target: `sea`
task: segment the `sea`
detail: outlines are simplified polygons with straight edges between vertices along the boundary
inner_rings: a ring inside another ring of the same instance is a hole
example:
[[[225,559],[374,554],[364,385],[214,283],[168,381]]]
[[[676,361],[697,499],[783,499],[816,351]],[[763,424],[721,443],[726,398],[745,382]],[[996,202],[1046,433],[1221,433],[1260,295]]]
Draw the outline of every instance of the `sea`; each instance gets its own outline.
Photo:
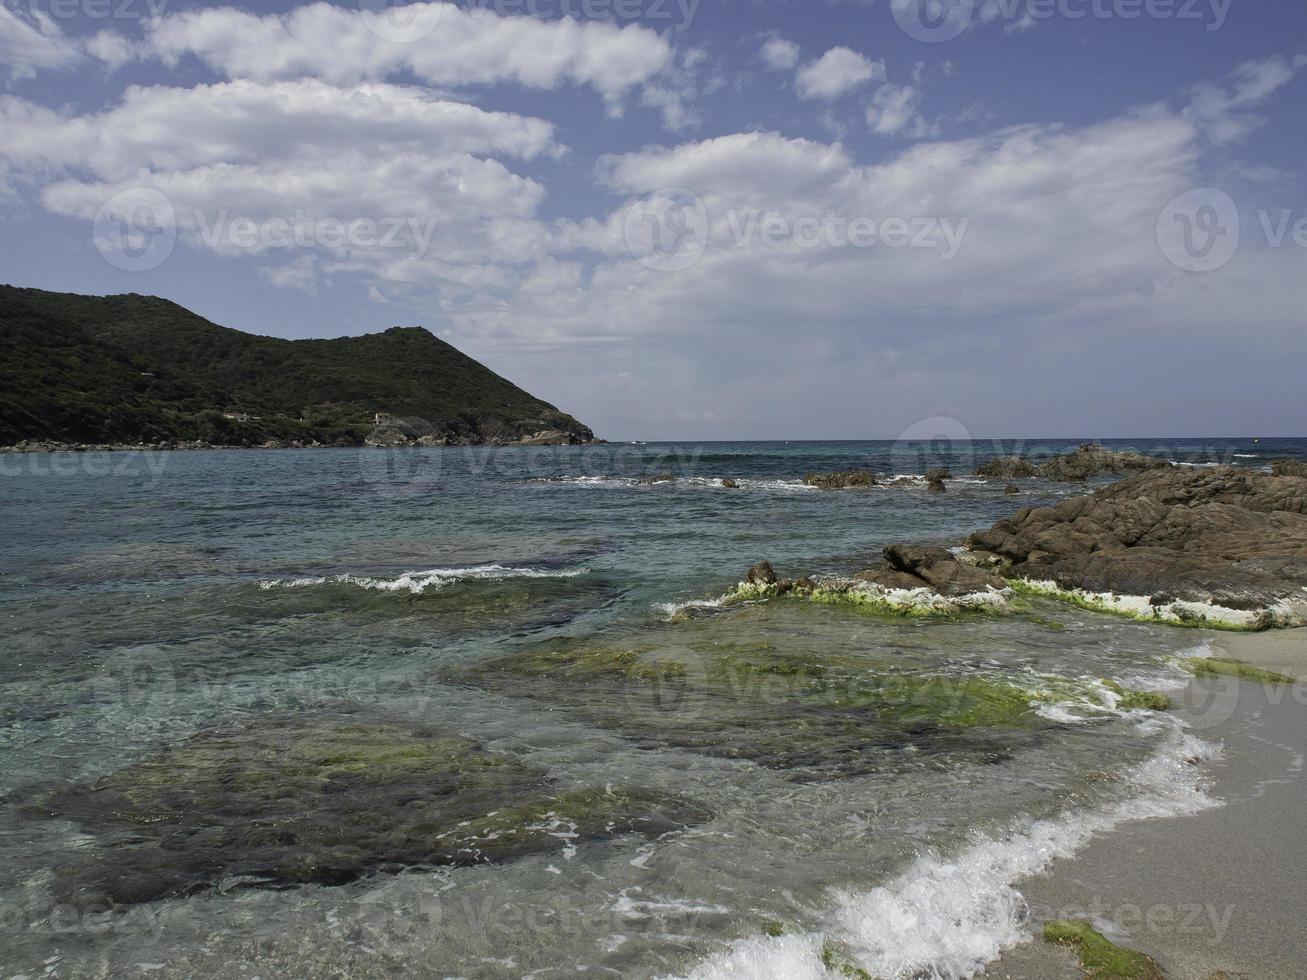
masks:
[[[1123,703],[1122,690],[1190,697],[1185,658],[1205,656],[1210,633],[1106,615],[1042,598],[1018,598],[1008,610],[909,615],[799,597],[733,601],[732,588],[763,558],[785,577],[848,575],[878,563],[883,546],[902,541],[955,545],[995,520],[1099,485],[990,480],[969,475],[990,456],[1018,452],[1039,459],[1073,450],[1082,440],[676,443],[574,447],[91,452],[0,457],[0,974],[18,977],[973,977],[1033,930],[1020,881],[1130,821],[1177,816],[1220,804],[1204,786],[1202,763],[1220,751],[1193,703],[1184,717]],[[1226,463],[1256,471],[1278,458],[1307,458],[1305,439],[1102,440],[1197,468]],[[824,491],[803,485],[804,474],[855,468],[912,479],[864,490]],[[922,475],[940,466],[954,474],[945,494],[928,493]]]

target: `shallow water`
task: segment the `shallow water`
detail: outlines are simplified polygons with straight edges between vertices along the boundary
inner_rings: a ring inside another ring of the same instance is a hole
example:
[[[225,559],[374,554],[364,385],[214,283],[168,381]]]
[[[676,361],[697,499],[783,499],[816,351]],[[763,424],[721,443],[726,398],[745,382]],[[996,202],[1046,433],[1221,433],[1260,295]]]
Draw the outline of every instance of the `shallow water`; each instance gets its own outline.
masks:
[[[717,604],[750,564],[767,557],[786,575],[848,573],[870,564],[891,540],[955,540],[1015,510],[1087,488],[1025,481],[1021,496],[964,475],[993,451],[1059,452],[1074,442],[1018,446],[864,443],[730,444],[487,450],[243,452],[2,457],[6,546],[0,569],[4,653],[0,665],[0,905],[5,970],[30,975],[424,975],[822,976],[851,964],[884,976],[967,976],[1021,934],[1022,909],[1010,881],[1122,820],[1209,806],[1187,761],[1207,751],[1162,714],[1119,711],[1103,677],[1140,689],[1178,689],[1177,652],[1202,648],[1203,635],[1031,600],[1007,614],[903,619],[796,599]],[[1198,440],[1127,445],[1197,465],[1307,456],[1304,442]],[[944,464],[959,476],[940,497],[920,485],[825,493],[800,486],[803,473],[857,467],[911,475]]]

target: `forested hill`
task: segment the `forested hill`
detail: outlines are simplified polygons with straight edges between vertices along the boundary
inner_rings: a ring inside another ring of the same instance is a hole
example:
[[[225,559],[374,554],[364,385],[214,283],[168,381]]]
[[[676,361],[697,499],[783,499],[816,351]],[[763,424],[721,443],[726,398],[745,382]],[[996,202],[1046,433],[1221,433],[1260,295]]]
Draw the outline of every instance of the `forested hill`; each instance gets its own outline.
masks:
[[[594,434],[578,420],[526,392],[420,327],[394,328],[376,334],[327,340],[289,340],[253,335],[215,324],[167,300],[134,294],[95,297],[0,285],[0,446],[26,441],[102,444],[204,442],[220,445],[300,444],[304,445],[439,444],[590,441]]]

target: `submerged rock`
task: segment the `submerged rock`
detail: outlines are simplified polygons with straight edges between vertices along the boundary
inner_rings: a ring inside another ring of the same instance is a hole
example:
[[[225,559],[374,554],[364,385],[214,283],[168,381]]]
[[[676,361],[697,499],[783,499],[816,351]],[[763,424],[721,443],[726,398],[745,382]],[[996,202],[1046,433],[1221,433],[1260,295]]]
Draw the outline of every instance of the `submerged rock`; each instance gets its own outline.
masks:
[[[805,476],[803,481],[805,485],[827,490],[858,488],[868,488],[876,485],[877,481],[875,475],[872,471],[863,469],[856,469],[845,471],[826,473],[810,473]]]
[[[721,482],[722,488],[729,489],[739,489],[739,484],[735,479],[729,478],[724,478]]]
[[[1012,563],[1006,574],[1027,590],[1073,601],[1091,608],[1127,613],[1141,618],[1228,628],[1250,629],[1307,624],[1307,479],[1222,467],[1211,469],[1157,469],[1130,477],[1088,495],[1069,498],[1052,507],[1026,508],[969,538],[969,546],[999,555]]]
[[[621,733],[642,748],[676,748],[756,763],[797,779],[863,774],[910,761],[916,752],[951,752],[984,762],[1003,758],[1022,740],[1017,731],[1036,732],[1047,724],[1034,710],[1039,694],[981,676],[879,671],[873,658],[818,650],[779,650],[766,643],[703,642],[667,647],[633,636],[631,647],[596,646],[566,639],[469,667],[450,669],[454,679],[574,712],[593,724]],[[912,749],[906,757],[886,750]]]
[[[1021,492],[1021,488],[1014,484],[1009,484],[1005,487],[1004,492],[1007,495],[1019,495]]]
[[[1294,679],[1285,675],[1263,669],[1243,661],[1229,658],[1201,657],[1187,659],[1184,664],[1196,677],[1235,677],[1242,680],[1267,684],[1295,684]]]
[[[69,818],[96,835],[96,844],[56,871],[57,888],[67,900],[87,904],[130,904],[190,894],[211,887],[281,887],[309,883],[336,886],[374,871],[501,862],[562,848],[561,831],[574,843],[612,838],[629,833],[655,835],[707,818],[702,810],[686,801],[639,790],[554,787],[535,770],[456,735],[346,715],[309,720],[292,716],[266,719],[242,728],[203,733],[90,783],[55,792],[40,808],[45,814]]]
[[[646,485],[652,485],[664,483],[672,483],[677,482],[677,477],[673,474],[665,473],[641,478],[636,482]]]

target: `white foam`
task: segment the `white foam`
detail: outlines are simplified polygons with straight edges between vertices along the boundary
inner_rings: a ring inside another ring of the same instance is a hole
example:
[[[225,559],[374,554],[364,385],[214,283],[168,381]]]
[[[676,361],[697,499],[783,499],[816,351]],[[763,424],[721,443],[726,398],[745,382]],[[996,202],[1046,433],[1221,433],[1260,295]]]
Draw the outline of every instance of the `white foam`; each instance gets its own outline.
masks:
[[[1023,877],[1046,871],[1054,860],[1071,857],[1093,838],[1130,821],[1184,815],[1218,805],[1203,791],[1194,762],[1215,758],[1218,748],[1184,733],[1179,722],[1167,716],[1151,716],[1137,725],[1143,734],[1164,733],[1164,744],[1150,759],[1125,776],[1121,784],[1136,787],[1135,795],[1119,802],[1084,811],[1068,810],[1051,819],[1024,821],[997,835],[977,835],[969,846],[954,855],[926,853],[892,881],[868,891],[832,890],[833,906],[825,934],[748,938],[703,961],[689,976],[695,980],[755,977],[831,978],[840,975],[823,964],[823,950],[834,940],[854,965],[878,977],[959,980],[975,976],[1006,949],[1026,940],[1027,903],[1015,885]]]
[[[1240,454],[1236,453],[1233,454],[1234,458],[1242,458],[1253,459],[1260,458],[1260,454]]]
[[[710,599],[698,599],[681,602],[666,602],[653,604],[653,608],[660,613],[666,621],[672,621],[682,614],[692,610],[698,610],[719,609],[728,603],[732,597],[727,594]]]
[[[1175,600],[1154,606],[1152,597],[1105,592],[1093,592],[1076,588],[1065,588],[1050,580],[1023,579],[1022,585],[1037,593],[1052,598],[1065,599],[1069,597],[1104,611],[1114,612],[1144,620],[1154,620],[1184,624],[1251,630],[1279,627],[1307,626],[1307,599],[1281,599],[1261,609],[1235,609],[1214,603],[1184,600]]]
[[[381,578],[348,574],[290,579],[263,580],[258,583],[260,589],[299,588],[335,584],[342,584],[375,591],[419,594],[429,589],[439,589],[458,582],[467,581],[521,578],[533,579],[554,578],[573,578],[590,573],[588,569],[547,569],[506,567],[496,563],[462,568],[439,568],[422,571],[406,572],[394,578]]]
[[[732,489],[723,486],[724,477],[706,477],[702,476],[682,477],[669,481],[650,482],[645,478],[610,476],[561,476],[540,479],[534,482],[572,485],[582,487],[606,489],[652,489],[685,488],[709,490],[725,490]],[[739,490],[762,490],[776,492],[813,492],[819,489],[805,484],[800,479],[760,479],[733,477]]]

